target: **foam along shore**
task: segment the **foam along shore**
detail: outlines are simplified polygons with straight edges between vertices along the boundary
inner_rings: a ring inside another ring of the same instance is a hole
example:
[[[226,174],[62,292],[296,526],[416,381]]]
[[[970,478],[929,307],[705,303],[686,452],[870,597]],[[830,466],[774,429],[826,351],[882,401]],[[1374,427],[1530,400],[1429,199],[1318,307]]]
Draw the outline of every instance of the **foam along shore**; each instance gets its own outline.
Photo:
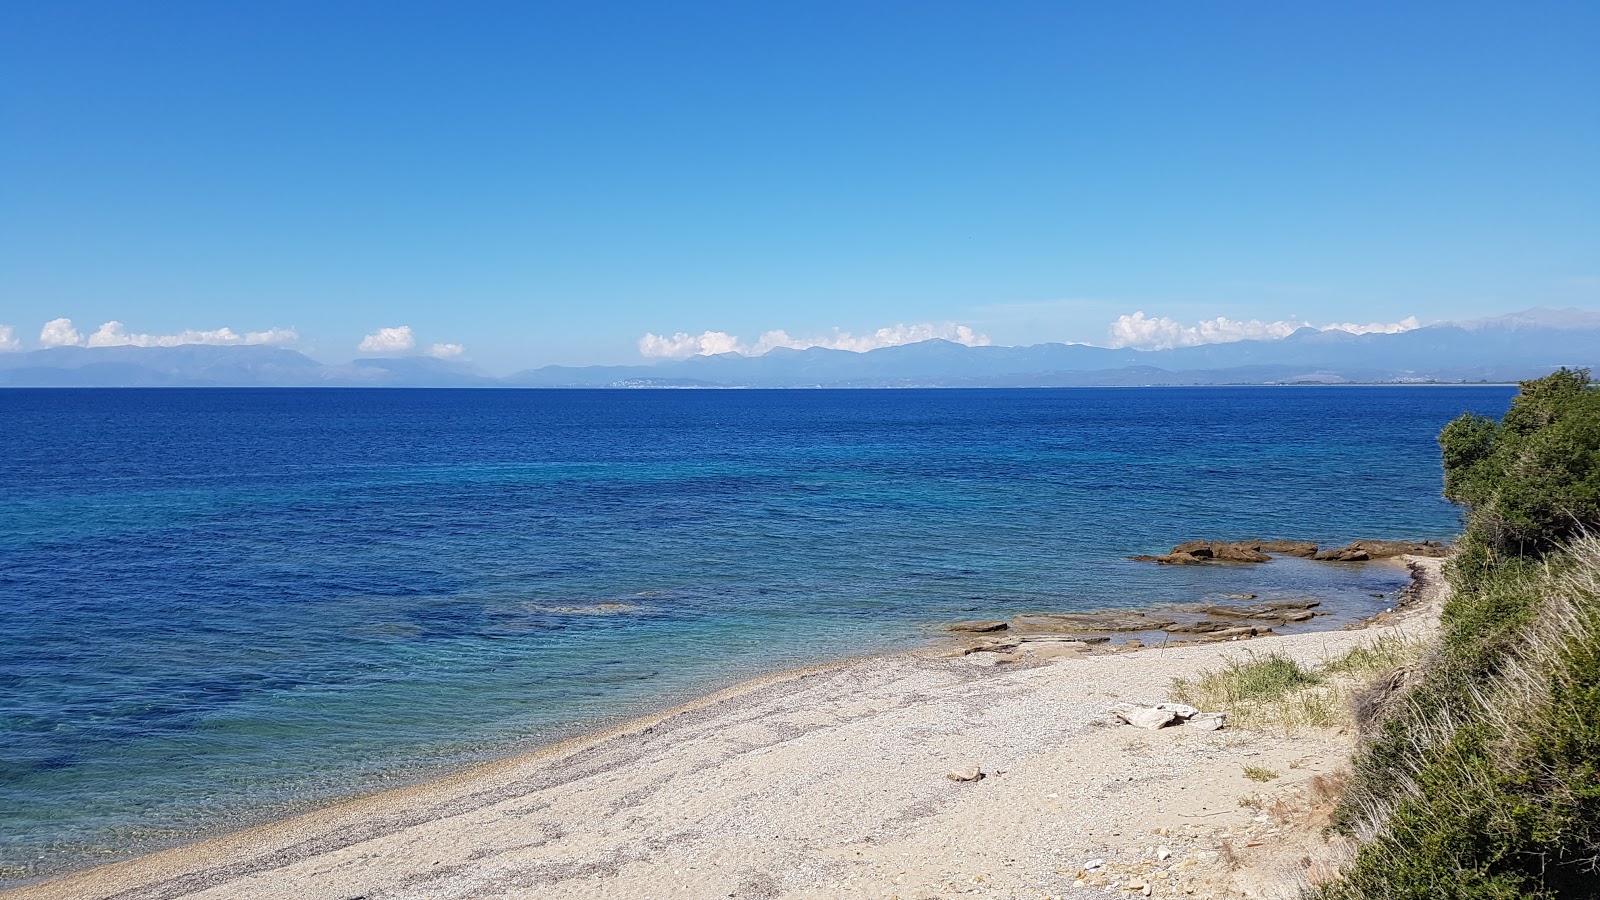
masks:
[[[924,652],[866,659],[765,677],[650,718],[424,784],[354,800],[273,824],[15,889],[7,898],[454,898],[477,897],[678,898],[1017,896],[1099,896],[1107,884],[1140,896],[1270,896],[1304,875],[1304,859],[1324,859],[1317,795],[1347,762],[1355,738],[1352,727],[1249,730],[1231,723],[1226,729],[1119,727],[1107,712],[1118,703],[1151,704],[1168,699],[1173,683],[1268,650],[1312,666],[1387,637],[1427,638],[1435,628],[1443,590],[1438,559],[1411,559],[1418,599],[1360,629],[1301,633],[1254,640],[1061,655]]]

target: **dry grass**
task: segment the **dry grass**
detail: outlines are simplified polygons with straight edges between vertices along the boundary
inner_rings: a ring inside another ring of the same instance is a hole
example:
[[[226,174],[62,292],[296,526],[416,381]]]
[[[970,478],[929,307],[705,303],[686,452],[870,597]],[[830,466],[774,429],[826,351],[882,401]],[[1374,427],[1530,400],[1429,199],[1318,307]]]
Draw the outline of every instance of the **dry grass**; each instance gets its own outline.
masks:
[[[1418,658],[1424,649],[1420,642],[1385,635],[1311,669],[1278,653],[1256,654],[1247,659],[1231,661],[1222,670],[1205,672],[1193,679],[1175,679],[1170,690],[1173,699],[1204,709],[1229,712],[1232,723],[1242,728],[1278,728],[1291,733],[1306,728],[1325,728],[1346,725],[1351,721],[1350,699],[1373,681]]]
[[[1206,710],[1221,710],[1229,713],[1233,724],[1242,727],[1280,726],[1290,730],[1305,727],[1325,727],[1338,721],[1340,706],[1324,689],[1325,677],[1278,653],[1267,653],[1229,662],[1221,671],[1206,672],[1193,679],[1175,679],[1170,692],[1174,699]]]

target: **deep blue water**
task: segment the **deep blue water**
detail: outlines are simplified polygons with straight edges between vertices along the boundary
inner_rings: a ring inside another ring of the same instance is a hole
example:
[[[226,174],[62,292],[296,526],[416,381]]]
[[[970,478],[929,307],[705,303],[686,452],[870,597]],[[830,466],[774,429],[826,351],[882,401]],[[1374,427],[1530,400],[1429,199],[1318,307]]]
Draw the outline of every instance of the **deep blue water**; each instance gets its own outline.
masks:
[[[0,880],[71,867],[531,745],[774,668],[911,644],[955,618],[1205,600],[1230,591],[1321,596],[1346,616],[1368,612],[1400,583],[1394,568],[1281,560],[1258,567],[1162,568],[1123,559],[1195,537],[1450,538],[1459,516],[1441,499],[1435,433],[1462,410],[1502,414],[1512,388],[1289,388],[857,391],[0,390]]]

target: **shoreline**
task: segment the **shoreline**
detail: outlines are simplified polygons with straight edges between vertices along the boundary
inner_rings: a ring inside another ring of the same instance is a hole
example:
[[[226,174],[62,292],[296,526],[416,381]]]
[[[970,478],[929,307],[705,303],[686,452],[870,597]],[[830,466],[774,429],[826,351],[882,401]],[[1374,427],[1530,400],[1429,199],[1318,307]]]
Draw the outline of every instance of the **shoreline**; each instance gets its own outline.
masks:
[[[408,834],[563,788],[573,782],[616,775],[628,765],[588,760],[595,755],[623,756],[635,763],[673,753],[675,741],[705,738],[693,733],[754,707],[771,707],[785,714],[806,712],[794,706],[816,683],[939,675],[958,689],[1006,676],[1087,665],[1090,669],[1147,668],[1125,664],[1136,656],[1187,656],[1214,661],[1241,645],[1232,641],[1219,644],[1178,643],[1134,649],[1112,648],[1064,659],[984,661],[950,656],[951,641],[933,639],[923,646],[839,660],[757,676],[660,711],[414,784],[343,799],[321,808],[123,860],[21,884],[0,893],[14,898],[100,897],[167,898],[217,890],[216,896],[321,896],[321,885],[282,893],[258,883],[264,874],[337,859],[357,847],[405,840]],[[1254,638],[1272,644],[1346,644],[1375,629],[1393,628],[1382,613],[1359,630],[1312,630]],[[824,731],[850,725],[848,717],[814,723]],[[1406,607],[1386,616],[1407,621],[1413,618]],[[541,830],[544,838],[527,846],[541,846],[560,840]],[[670,896],[702,896],[686,885],[687,892]],[[1119,673],[1104,670],[1109,682]],[[229,893],[235,885],[246,893]]]

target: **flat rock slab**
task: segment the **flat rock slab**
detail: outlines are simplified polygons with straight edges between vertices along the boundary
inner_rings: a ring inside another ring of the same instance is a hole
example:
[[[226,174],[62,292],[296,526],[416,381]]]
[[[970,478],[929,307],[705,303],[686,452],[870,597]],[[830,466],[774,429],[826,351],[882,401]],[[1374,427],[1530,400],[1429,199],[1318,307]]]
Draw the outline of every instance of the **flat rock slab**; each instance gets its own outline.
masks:
[[[1029,632],[1077,633],[1158,631],[1176,622],[1173,618],[1126,610],[1114,610],[1100,612],[1051,614],[1028,614],[1014,617],[1011,623],[1013,630]]]

